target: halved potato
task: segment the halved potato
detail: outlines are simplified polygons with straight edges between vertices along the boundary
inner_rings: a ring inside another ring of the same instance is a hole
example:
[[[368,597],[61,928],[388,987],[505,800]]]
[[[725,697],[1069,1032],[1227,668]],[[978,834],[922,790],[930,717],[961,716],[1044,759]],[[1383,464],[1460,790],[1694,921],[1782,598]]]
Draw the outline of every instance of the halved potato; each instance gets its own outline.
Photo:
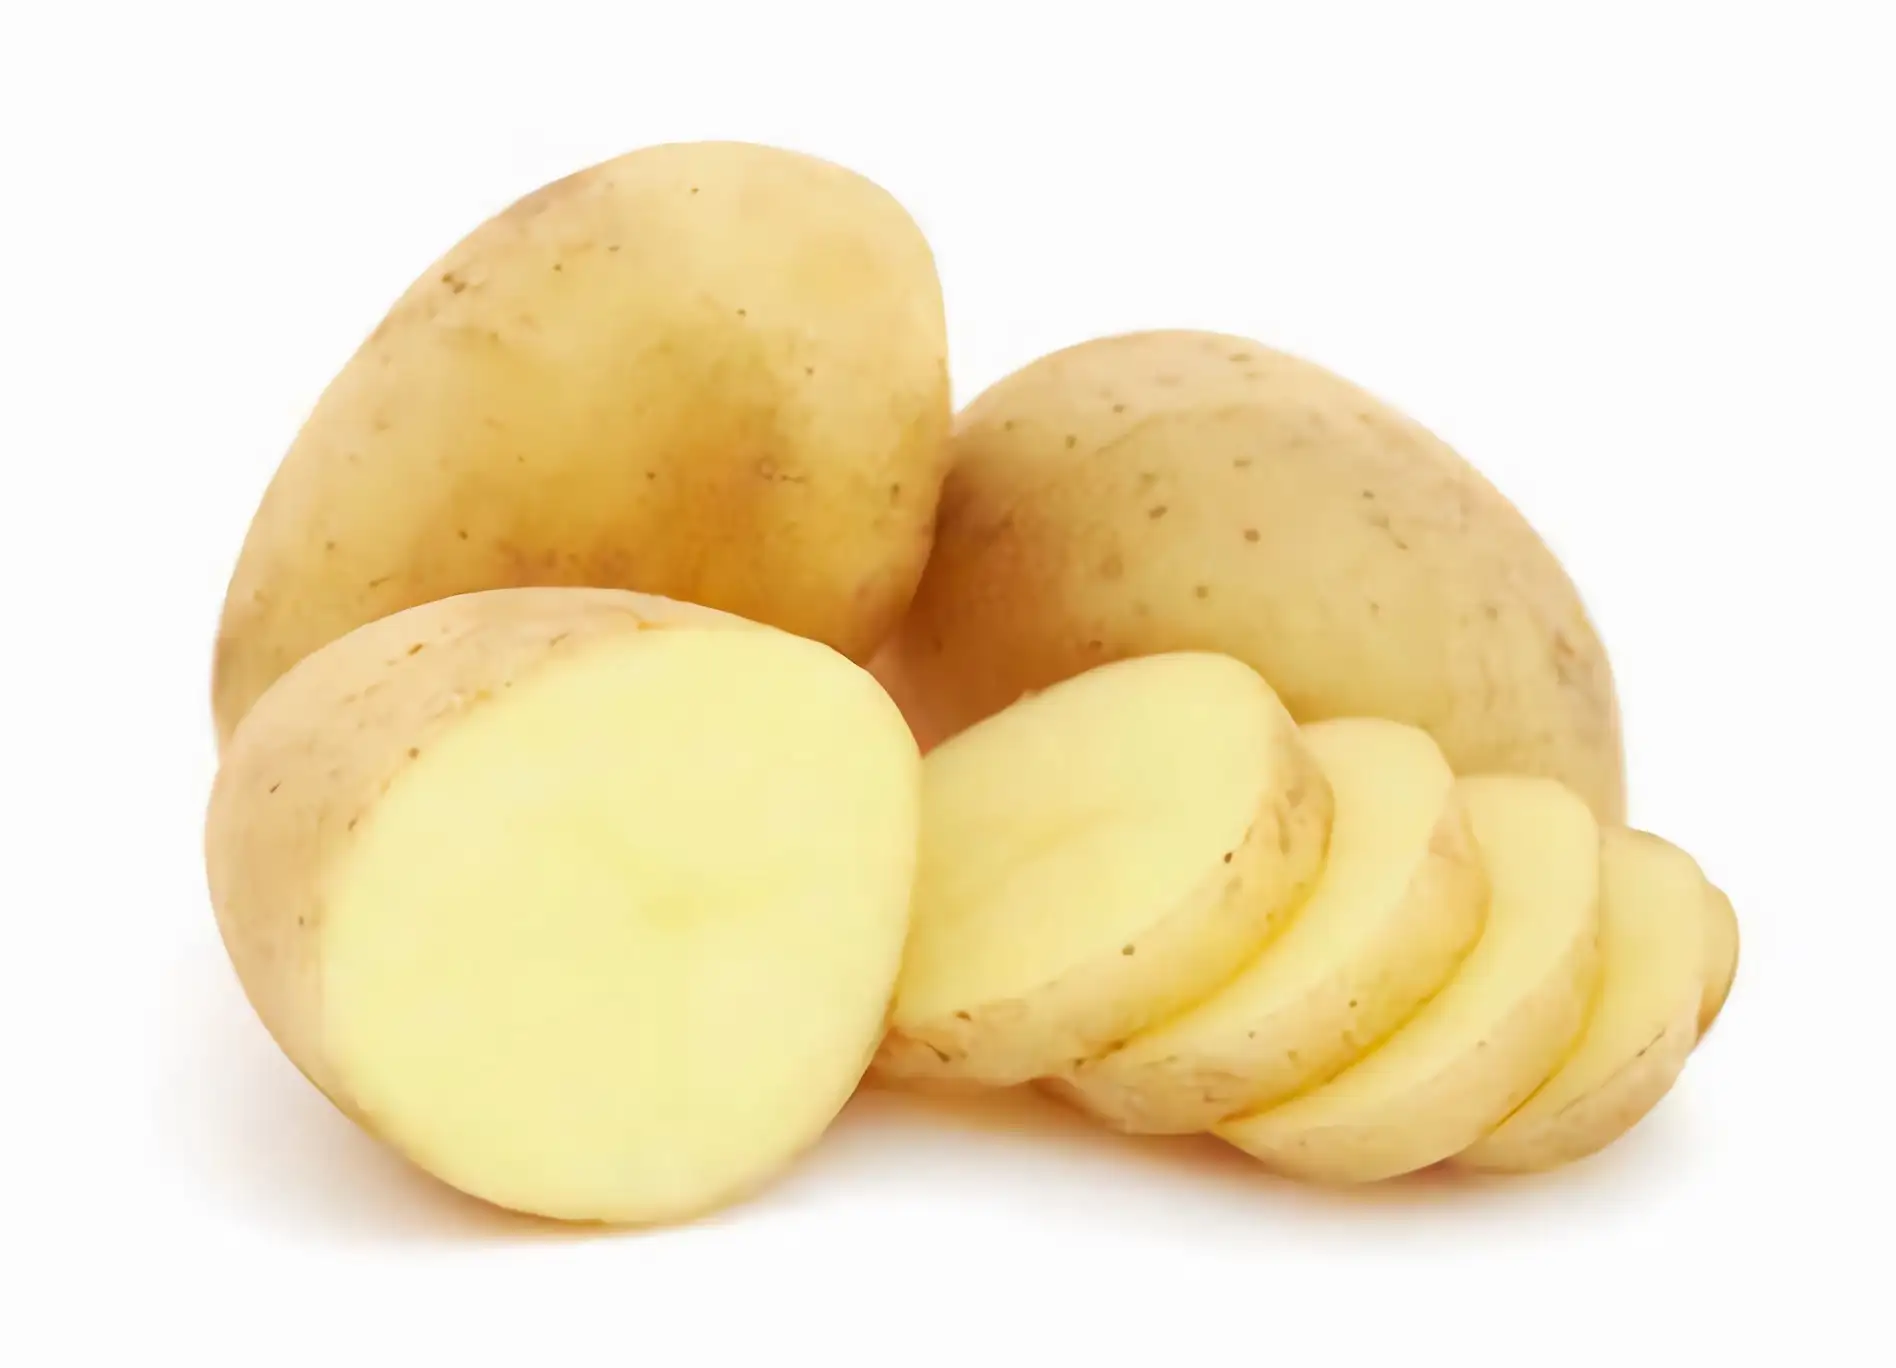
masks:
[[[1708,883],[1703,909],[1706,926],[1707,961],[1704,979],[1704,989],[1698,1023],[1698,1036],[1703,1037],[1722,1010],[1734,982],[1740,951],[1739,929],[1731,899],[1722,889]]]
[[[1077,677],[1018,703],[933,750],[924,762],[923,827],[912,931],[881,1070],[892,1076],[955,1076],[1002,1087],[1025,1082],[1099,1054],[1206,995],[1238,970],[1300,901],[1321,867],[1333,807],[1330,787],[1269,685],[1245,664],[1213,653],[1174,653],[1121,662]]]
[[[770,1177],[822,1131],[856,1086],[881,1035],[906,933],[919,806],[920,757],[893,704],[866,673],[824,645],[699,608],[614,590],[522,589],[456,597],[383,618],[314,652],[269,688],[235,731],[213,793],[206,836],[211,893],[225,942],[252,1003],[285,1052],[346,1113],[440,1179],[501,1206],[563,1219],[639,1223],[685,1217],[732,1199]]]
[[[1598,994],[1574,1052],[1528,1101],[1493,1132],[1455,1158],[1458,1166],[1494,1171],[1535,1171],[1577,1160],[1605,1147],[1644,1117],[1672,1085],[1696,1042],[1698,1017],[1704,989],[1706,883],[1696,863],[1682,851],[1647,833],[1616,828],[1603,831],[1600,909],[1601,976]]]
[[[1203,1130],[1234,1114],[1272,1105],[1332,1076],[1380,1042],[1447,981],[1480,935],[1486,912],[1488,883],[1448,764],[1434,740],[1417,728],[1373,718],[1312,723],[1302,735],[1334,791],[1335,813],[1327,859],[1316,887],[1292,921],[1239,976],[1213,996],[1074,1072],[1052,1088],[1116,1127],[1133,1132],[1179,1133]]]
[[[1459,785],[1491,884],[1489,915],[1481,938],[1451,982],[1381,1047],[1328,1083],[1281,1106],[1220,1123],[1215,1133],[1286,1174],[1327,1182],[1362,1182],[1391,1177],[1448,1159],[1497,1126],[1557,1069],[1581,1031],[1598,977],[1599,827],[1585,803],[1565,786],[1548,779],[1494,776],[1463,779]]]

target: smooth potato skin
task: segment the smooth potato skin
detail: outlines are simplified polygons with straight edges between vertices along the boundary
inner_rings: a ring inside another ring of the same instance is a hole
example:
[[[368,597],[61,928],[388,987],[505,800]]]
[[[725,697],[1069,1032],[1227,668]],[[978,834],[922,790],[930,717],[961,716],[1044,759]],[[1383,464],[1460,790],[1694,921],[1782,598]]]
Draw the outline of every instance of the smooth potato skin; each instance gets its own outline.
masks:
[[[534,192],[477,229],[417,279],[327,389],[269,485],[232,576],[217,644],[212,695],[220,742],[269,683],[303,656],[361,624],[434,598],[509,585],[592,585],[632,589],[710,605],[817,639],[861,662],[887,636],[910,599],[928,552],[950,421],[944,315],[931,252],[916,225],[888,194],[847,170],[790,152],[735,142],[651,147],[583,171]]]
[[[1538,535],[1496,489],[1426,430],[1326,370],[1242,338],[1195,332],[1151,332],[1099,339],[1041,358],[983,393],[958,417],[933,553],[910,615],[878,665],[925,745],[970,725],[1021,695],[1112,659],[1188,648],[1232,653],[1266,676],[1300,722],[1360,714],[1406,722],[1431,732],[1457,772],[1511,772],[1563,779],[1607,822],[1624,816],[1623,754],[1616,692],[1605,652],[1574,587]]]
[[[324,873],[349,847],[359,819],[440,730],[540,666],[603,636],[675,625],[719,625],[757,631],[755,624],[704,608],[617,590],[530,588],[470,594],[431,603],[374,622],[320,649],[287,672],[246,715],[225,752],[210,800],[204,839],[208,880],[220,933],[251,1004],[284,1053],[344,1112],[373,1132],[323,1055],[318,946],[324,919]]]

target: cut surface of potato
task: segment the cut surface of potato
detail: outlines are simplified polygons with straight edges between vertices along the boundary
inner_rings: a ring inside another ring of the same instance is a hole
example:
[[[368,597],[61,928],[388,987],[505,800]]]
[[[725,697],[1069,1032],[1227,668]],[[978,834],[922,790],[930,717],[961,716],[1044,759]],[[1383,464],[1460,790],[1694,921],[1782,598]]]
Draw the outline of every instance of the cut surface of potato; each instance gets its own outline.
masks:
[[[1698,1029],[1701,1039],[1722,1011],[1734,982],[1740,951],[1739,929],[1732,901],[1722,889],[1708,882],[1703,910],[1706,926],[1707,960]]]
[[[1705,965],[1704,900],[1707,885],[1696,863],[1686,853],[1647,833],[1611,827],[1602,833],[1600,912],[1600,985],[1585,1027],[1571,1055],[1534,1095],[1497,1129],[1455,1158],[1456,1165],[1484,1170],[1526,1172],[1554,1167],[1595,1153],[1631,1128],[1655,1106],[1681,1071],[1696,1039]]]
[[[634,612],[603,622],[567,601],[653,603],[611,591],[529,590],[470,596],[401,613],[330,644],[284,676],[239,726],[214,796],[207,840],[220,925],[259,1013],[304,1072],[365,1127],[446,1182],[500,1206],[567,1220],[644,1223],[688,1217],[757,1187],[818,1136],[853,1091],[879,1040],[902,956],[919,812],[920,758],[894,706],[866,673],[823,645],[769,629]],[[544,604],[540,651],[519,649],[533,616],[481,601],[521,594]],[[353,793],[321,796],[339,773],[366,779]]]
[[[1275,695],[1254,671],[1227,656],[1183,652],[1122,662],[1075,678],[1015,705],[934,749],[924,762],[922,839],[911,936],[881,1070],[887,1074],[961,1077],[1001,1087],[1027,1081],[1097,1054],[1203,996],[1238,970],[1299,902],[1322,864],[1331,818],[1331,789]]]
[[[1332,1076],[1387,1036],[1448,980],[1480,934],[1486,912],[1487,881],[1450,768],[1436,743],[1419,729],[1379,719],[1349,719],[1307,725],[1302,736],[1330,784],[1336,805],[1327,857],[1316,886],[1286,928],[1234,980],[1204,1001],[1074,1072],[1055,1089],[1121,1130],[1178,1134],[1203,1130],[1234,1114],[1270,1106]]]
[[[1464,1149],[1504,1120],[1559,1066],[1580,1033],[1598,978],[1599,827],[1583,800],[1555,780],[1481,775],[1458,782],[1491,885],[1489,909],[1482,936],[1449,983],[1380,1047],[1327,1083],[1283,1105],[1219,1124],[1214,1132],[1283,1173],[1326,1182],[1370,1182],[1430,1166]]]

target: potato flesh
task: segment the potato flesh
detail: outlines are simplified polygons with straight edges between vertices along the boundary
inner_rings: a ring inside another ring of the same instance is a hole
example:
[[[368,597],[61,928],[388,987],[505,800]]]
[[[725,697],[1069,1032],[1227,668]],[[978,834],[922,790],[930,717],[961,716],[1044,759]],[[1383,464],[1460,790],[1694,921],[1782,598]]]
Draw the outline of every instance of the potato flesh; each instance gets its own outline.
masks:
[[[1598,976],[1599,827],[1584,803],[1563,785],[1542,778],[1484,777],[1463,779],[1458,786],[1482,853],[1491,889],[1488,917],[1480,939],[1449,983],[1383,1045],[1328,1083],[1281,1106],[1221,1123],[1214,1132],[1284,1173],[1327,1182],[1368,1182],[1423,1168],[1454,1155],[1497,1126],[1556,1069],[1580,1033]]]
[[[1226,657],[1182,652],[1109,666],[1025,701],[932,751],[924,764],[923,831],[911,936],[884,1061],[887,1073],[943,1073],[1001,1085],[1023,1082],[1088,1057],[1201,997],[1239,968],[1294,908],[1320,867],[1330,819],[1330,789],[1268,685],[1247,667]]]
[[[868,677],[821,646],[779,633],[672,629],[603,641],[476,708],[410,762],[361,822],[346,856],[327,871],[321,944],[321,1039],[327,1067],[370,1128],[447,1182],[499,1205],[565,1219],[646,1223],[713,1207],[762,1181],[816,1137],[853,1090],[875,1047],[901,959],[919,799],[919,761],[897,713]]]
[[[1096,1115],[1128,1131],[1175,1133],[1203,1130],[1237,1113],[1274,1105],[1332,1076],[1384,1039],[1450,978],[1480,934],[1487,907],[1487,883],[1450,770],[1437,745],[1419,729],[1380,720],[1352,719],[1307,725],[1301,734],[1331,785],[1336,807],[1327,858],[1315,887],[1287,925],[1239,975],[1210,998],[1073,1073],[1064,1092]]]
[[[1693,860],[1675,847],[1643,832],[1610,828],[1601,835],[1600,985],[1585,1027],[1572,1053],[1549,1079],[1497,1129],[1455,1158],[1457,1165],[1493,1171],[1524,1172],[1559,1166],[1596,1152],[1631,1128],[1655,1106],[1677,1077],[1695,1043],[1704,972],[1704,878]]]
[[[1703,993],[1698,1021],[1698,1032],[1701,1037],[1707,1032],[1722,1010],[1734,982],[1740,950],[1739,931],[1734,908],[1728,895],[1722,889],[1707,883],[1702,915],[1706,924],[1706,962]]]

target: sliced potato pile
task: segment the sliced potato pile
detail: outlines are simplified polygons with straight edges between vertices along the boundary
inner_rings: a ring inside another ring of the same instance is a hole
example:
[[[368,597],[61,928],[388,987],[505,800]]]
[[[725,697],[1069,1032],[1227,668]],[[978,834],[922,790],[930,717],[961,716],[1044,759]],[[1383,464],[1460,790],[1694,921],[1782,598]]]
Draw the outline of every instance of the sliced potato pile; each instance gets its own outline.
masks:
[[[1422,730],[1386,720],[1345,718],[1288,730],[1265,684],[1224,656],[1185,653],[1101,666],[1004,710],[943,744],[925,758],[922,852],[911,940],[882,1071],[1010,1084],[1032,1078],[1119,1130],[1153,1133],[1210,1131],[1283,1173],[1324,1182],[1372,1182],[1451,1160],[1471,1169],[1520,1171],[1549,1167],[1593,1153],[1638,1122],[1668,1090],[1730,981],[1737,939],[1728,904],[1685,853],[1648,834],[1600,824],[1576,792],[1552,778],[1453,775],[1438,745]],[[1305,813],[1271,825],[1296,839],[1257,845],[1255,811]],[[1216,924],[1245,930],[1212,938]]]

